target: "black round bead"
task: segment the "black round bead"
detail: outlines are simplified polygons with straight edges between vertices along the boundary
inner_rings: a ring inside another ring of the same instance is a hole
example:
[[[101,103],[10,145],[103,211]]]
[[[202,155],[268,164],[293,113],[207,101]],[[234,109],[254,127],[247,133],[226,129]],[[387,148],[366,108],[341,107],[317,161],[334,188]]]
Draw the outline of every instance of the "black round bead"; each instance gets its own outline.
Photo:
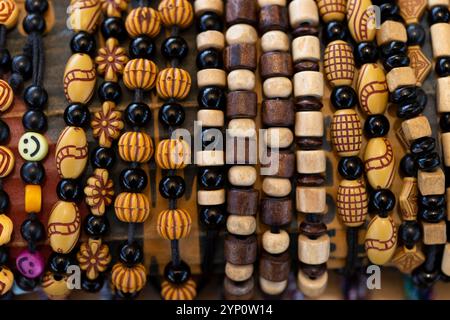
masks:
[[[226,94],[222,88],[214,86],[207,86],[209,87],[204,87],[199,90],[198,97],[199,108],[214,109],[224,109],[226,104]]]
[[[166,279],[172,283],[177,284],[181,284],[189,280],[191,273],[189,266],[183,261],[179,261],[181,262],[177,265],[174,265],[173,262],[169,262],[166,266],[164,270],[164,275]]]
[[[24,276],[18,272],[14,275],[15,282],[21,290],[28,292],[33,291],[35,288],[39,286],[40,281],[40,277],[32,279]]]
[[[127,192],[131,192],[138,193],[143,191],[147,185],[148,180],[147,175],[143,169],[139,168],[129,168],[121,171],[120,177],[120,181],[121,185]]]
[[[185,192],[186,186],[185,182],[183,178],[179,176],[166,176],[161,179],[161,180],[159,184],[159,191],[162,196],[167,199],[175,199],[179,198],[183,196]]]
[[[24,101],[29,108],[41,109],[42,108],[47,104],[48,98],[48,93],[43,87],[35,85],[31,85],[25,89],[24,96]]]
[[[381,56],[385,58],[393,55],[400,54],[407,54],[407,45],[405,42],[397,41],[392,41],[385,44],[381,45],[380,49],[381,51]]]
[[[409,57],[405,54],[396,54],[388,57],[383,60],[383,65],[387,73],[388,72],[392,70],[392,69],[402,67],[406,67],[410,65],[410,61]]]
[[[70,45],[73,54],[74,53],[82,53],[87,54],[93,57],[96,53],[96,43],[94,37],[90,34],[86,32],[78,32],[72,37]]]
[[[436,208],[445,206],[446,201],[445,200],[445,196],[443,195],[432,195],[426,196],[420,195],[418,198],[419,204],[424,207],[429,208]]]
[[[415,155],[431,152],[435,147],[436,146],[435,139],[432,137],[423,137],[413,141],[410,146],[410,151]]]
[[[420,208],[418,214],[418,215],[420,219],[429,223],[436,223],[442,221],[446,216],[446,211],[444,207],[438,207],[436,208]]]
[[[380,5],[381,15],[381,21],[383,22],[387,20],[390,20],[401,21],[400,10],[398,6],[393,2],[388,2]]]
[[[413,118],[417,116],[423,112],[426,107],[427,101],[426,96],[425,99],[412,99],[404,101],[398,104],[397,112],[397,116],[402,119],[408,119]]]
[[[348,36],[346,23],[339,21],[331,21],[325,25],[325,27],[323,31],[323,39],[326,45],[327,44],[336,40],[346,40]]]
[[[10,202],[9,196],[7,192],[6,192],[2,189],[0,189],[0,211],[1,213],[5,213],[9,206]]]
[[[25,129],[31,131],[42,133],[46,131],[47,127],[47,118],[43,111],[39,110],[30,110],[26,111],[22,118],[22,123]]]
[[[117,17],[109,17],[104,20],[101,25],[101,30],[103,37],[107,39],[110,38],[115,38],[120,41],[121,41],[125,40],[127,36],[127,32],[125,28],[124,23],[122,19]]]
[[[225,183],[226,176],[222,168],[218,167],[200,167],[198,173],[198,179],[200,187],[209,190],[219,189],[224,187]]]
[[[183,59],[187,56],[188,52],[188,45],[184,38],[177,36],[173,36],[175,37],[170,37],[164,40],[161,46],[161,52],[163,56],[167,59],[171,60],[172,59],[179,59],[179,60]]]
[[[48,263],[49,269],[53,272],[58,274],[62,274],[66,273],[69,266],[72,265],[72,259],[67,255],[54,252],[53,252],[49,258]]]
[[[75,103],[70,105],[65,109],[64,114],[64,119],[65,123],[69,126],[82,127],[86,127],[90,125],[90,113],[86,105],[82,104]]]
[[[330,99],[332,105],[337,109],[347,109],[355,107],[357,104],[358,98],[357,94],[353,88],[349,86],[338,86],[333,88]]]
[[[4,48],[0,50],[0,70],[3,70],[1,71],[6,72],[10,70],[11,66],[11,56],[9,50],[5,48]]]
[[[419,89],[415,86],[405,86],[397,89],[393,92],[390,94],[389,99],[392,103],[398,104],[407,100],[415,99],[417,96],[417,89]]]
[[[359,157],[353,156],[351,157],[345,157],[341,158],[338,164],[338,171],[340,175],[344,178],[348,180],[354,180],[359,179],[362,175],[364,171],[364,165],[362,161]]]
[[[98,147],[92,152],[91,157],[92,166],[95,168],[101,168],[110,170],[113,166],[116,158],[114,150],[110,148]]]
[[[43,16],[39,14],[31,13],[33,14],[28,14],[23,21],[23,27],[26,33],[29,34],[33,32],[37,32],[41,34],[44,33],[44,32],[46,28],[46,24],[45,20]]]
[[[98,216],[91,214],[89,214],[86,218],[84,223],[84,227],[85,231],[88,236],[97,237],[103,237],[109,230],[109,223],[106,217],[104,216]]]
[[[125,118],[127,123],[132,126],[142,127],[146,126],[150,123],[151,117],[151,112],[149,107],[145,103],[137,102],[133,102],[127,106],[126,111],[125,109],[126,118]]]
[[[413,177],[417,176],[417,171],[418,171],[413,155],[409,154],[407,154],[401,159],[400,163],[400,166],[401,172],[404,176],[409,177]]]
[[[15,56],[12,60],[11,67],[12,72],[21,74],[23,78],[28,79],[32,74],[32,63],[30,57],[22,54],[23,55],[19,55]]]
[[[7,264],[9,257],[9,250],[7,246],[0,246],[0,266],[5,265]]]
[[[432,153],[428,153],[422,154],[416,157],[416,164],[419,169],[423,171],[428,171],[428,172],[432,171],[437,167],[440,165],[440,158],[438,153],[436,152],[430,152]]]
[[[3,145],[7,144],[10,138],[10,129],[8,125],[2,120],[0,118],[0,144]]]
[[[145,35],[141,35],[131,41],[129,47],[129,53],[131,58],[134,59],[138,58],[149,59],[151,58],[155,49],[155,45],[152,39],[149,37]]]
[[[412,279],[415,285],[416,285],[422,288],[430,288],[438,281],[439,281],[440,276],[439,269],[434,270],[430,271],[426,271],[423,267],[419,267],[415,269],[414,269],[412,273]]]
[[[61,179],[57,185],[57,194],[60,200],[71,202],[77,202],[81,201],[83,194],[83,190],[81,185],[79,181],[78,180],[70,179]]]
[[[34,242],[34,243],[44,239],[46,235],[45,227],[44,226],[40,220],[35,217],[31,216],[31,217],[27,219],[22,223],[20,231],[23,238],[28,242]]]
[[[370,200],[370,206],[372,210],[370,211],[375,211],[378,213],[386,213],[391,211],[394,209],[396,201],[394,194],[388,189],[377,189],[371,193]]]
[[[445,132],[449,132],[450,130],[450,113],[442,113],[440,116],[440,126],[442,131]]]
[[[436,59],[435,70],[435,71],[439,77],[446,77],[450,76],[450,56],[446,56],[444,57],[440,57]]]
[[[206,49],[202,51],[197,55],[196,62],[197,67],[199,70],[208,69],[223,69],[223,60],[222,53],[215,49],[210,48],[212,49]]]
[[[207,12],[203,14],[197,19],[197,25],[198,33],[205,32],[203,31],[213,30],[222,32],[223,31],[223,27],[222,18],[217,14],[213,12]]]
[[[209,206],[211,207],[201,206],[199,214],[201,223],[206,227],[212,229],[217,229],[221,227],[225,224],[226,219],[226,215],[224,213],[224,209],[220,206]]]
[[[100,99],[102,102],[107,101],[112,101],[116,103],[117,105],[120,101],[122,96],[121,86],[117,82],[113,82],[107,81],[102,83],[98,89],[98,92]]]
[[[24,182],[28,184],[39,185],[43,184],[43,182],[45,178],[45,170],[41,162],[26,162],[22,165],[20,173],[21,177],[21,178]]]
[[[135,265],[141,263],[143,259],[143,251],[141,246],[138,242],[134,241],[135,242],[129,243],[127,242],[122,245],[120,249],[119,257],[120,261],[130,267]]]
[[[28,13],[38,13],[42,14],[46,12],[48,9],[48,1],[46,0],[26,0],[25,4],[25,8]]]
[[[83,272],[81,280],[81,287],[84,291],[92,293],[96,293],[100,291],[103,288],[105,280],[104,276],[101,273],[97,278],[90,280]]]
[[[412,249],[416,243],[418,243],[421,239],[421,229],[419,223],[416,221],[405,221],[400,225],[399,232],[399,236],[404,245],[409,249]]]
[[[421,46],[425,43],[426,34],[424,29],[420,24],[416,23],[412,23],[407,26],[408,44],[410,46],[417,45]]]
[[[430,24],[442,23],[446,23],[450,22],[450,15],[449,8],[445,6],[433,6],[429,12],[429,20]]]
[[[375,114],[377,115],[372,115],[368,116],[364,124],[364,131],[367,137],[370,138],[382,137],[388,134],[388,133],[390,129],[390,125],[389,121],[385,116],[380,114]]]
[[[375,63],[378,59],[378,52],[376,44],[373,42],[361,42],[356,45],[354,50],[354,54],[355,60],[358,66],[369,63]]]
[[[185,113],[184,109],[180,104],[173,102],[168,102],[161,107],[159,111],[159,121],[167,126],[181,126],[183,123],[185,119]]]

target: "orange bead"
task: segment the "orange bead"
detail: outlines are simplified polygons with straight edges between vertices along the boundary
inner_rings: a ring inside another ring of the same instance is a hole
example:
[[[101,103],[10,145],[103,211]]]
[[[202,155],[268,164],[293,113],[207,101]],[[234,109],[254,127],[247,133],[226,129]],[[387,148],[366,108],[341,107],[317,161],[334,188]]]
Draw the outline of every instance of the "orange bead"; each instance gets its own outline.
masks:
[[[25,188],[25,212],[28,213],[38,213],[41,211],[42,201],[42,190],[40,185],[26,185]]]
[[[159,142],[157,149],[155,158],[156,162],[160,168],[165,169],[182,169],[186,167],[190,160],[190,147],[184,140],[174,139],[167,139]]]
[[[189,93],[191,88],[191,78],[188,72],[182,69],[176,68],[166,68],[159,73],[157,78],[156,85],[157,93],[161,98],[166,100],[172,98],[179,100],[185,99]]]
[[[162,286],[161,295],[164,300],[193,300],[196,296],[197,292],[196,291],[196,283],[191,279],[186,282],[179,284],[172,283],[168,281],[163,281]]]
[[[124,293],[134,293],[138,292],[142,290],[146,283],[146,272],[145,268],[143,264],[138,264],[132,267],[128,267],[121,263],[116,263],[112,269],[111,276],[111,280],[112,284],[116,290],[120,290]]]
[[[123,80],[128,89],[132,90],[139,89],[146,90],[150,90],[154,87],[158,72],[158,69],[155,63],[150,60],[146,59],[134,59],[127,62],[123,74]]]
[[[158,217],[157,226],[157,230],[159,235],[163,238],[170,240],[177,240],[185,237],[189,235],[191,229],[192,221],[190,214],[186,210],[182,209],[169,209],[161,212]]]
[[[125,132],[120,138],[118,144],[118,148],[121,159],[128,162],[132,162],[145,163],[149,161],[153,155],[154,149],[153,142],[151,138],[147,133],[141,132]]]
[[[132,223],[143,223],[147,219],[150,214],[150,202],[146,194],[138,193],[131,193],[123,192],[116,197],[114,205],[115,209],[115,213],[118,219],[123,222]]]
[[[161,20],[159,12],[149,7],[139,7],[134,9],[128,14],[125,25],[128,32],[131,37],[137,37],[144,34],[152,38],[156,37],[160,33],[161,29]]]
[[[192,6],[189,1],[185,0],[164,0],[159,3],[158,10],[161,16],[161,20],[166,27],[177,26],[183,29],[189,27],[193,20],[194,15]]]

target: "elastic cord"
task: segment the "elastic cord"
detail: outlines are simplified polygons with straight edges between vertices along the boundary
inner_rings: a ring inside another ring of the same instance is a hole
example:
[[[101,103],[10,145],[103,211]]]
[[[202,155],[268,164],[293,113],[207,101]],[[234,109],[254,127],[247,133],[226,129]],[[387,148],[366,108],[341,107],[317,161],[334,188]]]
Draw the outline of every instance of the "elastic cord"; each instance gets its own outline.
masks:
[[[7,30],[5,26],[6,25],[1,24],[0,27],[0,51],[3,51],[4,47],[5,49],[6,41],[6,34]]]
[[[134,240],[135,239],[136,225],[135,223],[129,223],[128,226],[128,244],[131,244]]]
[[[33,75],[32,80],[34,85],[42,86],[43,82],[44,55],[43,52],[43,43],[41,35],[35,32],[30,35],[32,46],[33,69]]]
[[[171,240],[171,245],[172,261],[174,266],[179,266],[180,264],[180,258],[179,245],[178,240]]]
[[[357,256],[358,252],[358,228],[348,227],[347,230],[346,234],[348,253],[347,252],[345,271],[346,276],[352,276],[354,273],[356,269]]]
[[[219,233],[217,229],[209,229],[208,227],[206,234],[206,239],[204,252],[203,259],[201,266],[202,272],[202,277],[198,285],[198,291],[200,291],[208,281],[212,272],[214,264],[214,259],[216,248],[216,240]]]

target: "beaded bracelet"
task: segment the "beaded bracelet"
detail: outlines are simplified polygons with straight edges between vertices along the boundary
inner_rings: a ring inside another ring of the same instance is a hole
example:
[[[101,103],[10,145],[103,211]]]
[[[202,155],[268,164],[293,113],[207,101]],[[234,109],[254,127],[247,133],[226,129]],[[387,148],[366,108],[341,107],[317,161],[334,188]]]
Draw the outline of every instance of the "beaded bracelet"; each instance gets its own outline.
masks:
[[[161,99],[168,101],[160,108],[159,117],[163,125],[168,126],[170,138],[161,140],[158,144],[155,159],[160,169],[167,170],[159,184],[160,195],[169,200],[169,209],[160,211],[157,222],[157,228],[159,235],[163,238],[171,241],[171,260],[164,269],[164,280],[162,284],[161,295],[164,300],[193,300],[196,295],[196,284],[191,278],[191,273],[189,265],[180,259],[179,240],[188,236],[191,230],[192,220],[188,211],[182,208],[177,208],[177,200],[184,195],[186,186],[184,179],[176,174],[177,170],[184,169],[190,161],[190,145],[174,133],[174,128],[181,126],[185,118],[184,108],[179,102],[187,97],[191,88],[191,77],[186,70],[179,68],[182,61],[187,55],[188,45],[184,39],[179,35],[181,30],[189,27],[193,21],[194,15],[193,8],[188,0],[162,0],[158,7],[163,25],[170,31],[170,37],[166,38],[162,45],[162,53],[165,58],[170,61],[171,66],[160,71],[158,75],[156,87],[158,95]],[[199,195],[198,200],[199,205],[213,205],[213,203],[204,203]]]
[[[0,183],[0,263],[0,299],[5,298],[12,288],[14,281],[14,274],[7,265],[9,258],[9,252],[6,245],[10,242],[13,231],[13,221],[5,214],[10,206],[9,196],[3,187],[3,180],[9,176],[14,168],[15,162],[15,158],[12,152],[6,145],[10,138],[10,130],[8,124],[0,119]],[[0,74],[3,76],[7,71],[11,62],[9,52],[6,47],[6,34],[8,30],[14,28],[17,22],[19,10],[14,0],[3,1],[3,5],[0,16],[0,54],[7,57],[7,62],[1,65]],[[14,95],[13,90],[5,80],[0,79],[0,112],[3,113],[11,109],[14,101]]]
[[[232,300],[237,299],[245,300],[253,297],[255,285],[253,275],[254,267],[257,257],[256,218],[258,210],[259,192],[252,187],[256,179],[256,168],[250,164],[256,164],[257,142],[255,118],[257,114],[257,95],[255,91],[256,84],[257,52],[256,43],[258,39],[258,34],[254,26],[257,22],[257,5],[255,0],[226,0],[226,22],[229,27],[226,33],[226,46],[224,54],[228,88],[229,92],[227,96],[226,115],[229,120],[226,138],[226,162],[233,165],[229,168],[228,177],[229,186],[227,190],[227,229],[228,233],[225,237],[224,252],[226,262],[225,269],[224,293],[226,299]],[[239,175],[246,179],[238,179]]]

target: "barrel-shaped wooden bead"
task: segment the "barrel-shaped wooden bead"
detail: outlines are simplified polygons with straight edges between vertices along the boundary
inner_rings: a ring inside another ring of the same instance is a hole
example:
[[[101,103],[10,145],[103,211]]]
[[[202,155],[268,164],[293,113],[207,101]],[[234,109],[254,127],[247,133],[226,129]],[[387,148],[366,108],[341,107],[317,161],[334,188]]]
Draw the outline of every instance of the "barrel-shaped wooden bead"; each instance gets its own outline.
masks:
[[[304,24],[308,24],[316,27],[319,23],[319,14],[316,2],[313,0],[295,0],[290,2],[289,7],[289,16],[291,27],[295,29]]]
[[[343,223],[348,227],[358,227],[365,223],[368,213],[368,196],[364,181],[360,180],[344,180],[346,179],[340,181],[337,193],[336,201],[337,213]]]
[[[137,37],[141,35],[145,35],[152,38],[156,37],[160,33],[161,29],[161,20],[160,15],[157,11],[150,7],[140,6],[130,11],[127,17],[125,24],[128,34],[132,37]]]
[[[192,81],[189,73],[185,70],[178,68],[166,68],[159,73],[157,78],[156,87],[159,97],[166,100],[171,98],[179,100],[185,99],[190,92],[191,86]]]
[[[85,104],[91,99],[94,93],[96,81],[96,68],[93,60],[88,54],[80,53],[76,53],[71,56],[66,65],[63,79],[64,91],[67,100],[72,103],[78,103]]]
[[[175,284],[170,282],[166,280],[162,282],[161,289],[161,295],[164,300],[193,300],[196,296],[197,293],[196,288],[196,283],[191,279],[181,284]]]
[[[14,167],[15,163],[15,157],[11,150],[8,148],[4,146],[0,146],[0,178],[3,178],[8,176],[12,171]]]
[[[69,126],[64,129],[57,142],[55,156],[57,170],[61,178],[70,179],[76,179],[83,173],[87,163],[88,157],[88,145],[85,131],[82,128]]]
[[[302,234],[298,238],[298,257],[300,261],[306,264],[316,265],[324,263],[328,261],[330,250],[330,237],[326,234],[321,236],[316,239],[309,238]]]
[[[369,184],[375,189],[380,189],[378,188],[389,189],[393,182],[395,174],[395,161],[393,148],[389,140],[384,137],[377,137],[369,140],[364,153],[364,160],[365,170]]]
[[[146,283],[146,272],[145,268],[143,264],[139,264],[129,267],[122,263],[116,263],[113,267],[111,273],[111,281],[114,288],[123,292],[124,293],[135,293],[141,291],[144,287]]]
[[[0,3],[0,24],[5,26],[8,29],[10,29],[16,25],[18,19],[19,13],[19,9],[15,1],[16,0],[2,0]]]
[[[343,109],[335,112],[332,119],[331,126],[331,135],[332,141],[339,156],[344,157],[355,156],[359,154],[362,143],[362,127],[360,118],[354,109]]]
[[[372,8],[372,0],[347,0],[347,18],[349,30],[353,38],[357,42],[369,42],[374,40],[377,32],[375,17],[375,12]]]
[[[14,274],[12,273],[10,269],[5,266],[1,266],[0,271],[0,296],[4,295],[10,291],[14,283]]]
[[[178,139],[167,139],[159,142],[156,153],[155,158],[156,162],[161,169],[182,169],[186,167],[190,161],[190,156],[191,152],[190,147],[186,141]]]
[[[226,262],[225,267],[225,275],[230,279],[237,282],[245,281],[249,279],[252,275],[254,271],[254,266],[253,264],[241,265],[236,265],[229,262]]]
[[[390,216],[386,217],[381,217],[377,214],[371,221],[368,226],[365,238],[365,248],[368,257],[371,262],[378,265],[383,265],[389,262],[395,252],[397,241],[397,231],[393,220]]]
[[[145,163],[149,161],[153,155],[154,151],[154,147],[153,142],[151,138],[148,134],[144,132],[135,131],[131,132],[125,132],[120,138],[118,142],[118,149],[121,159],[128,162],[132,162]]]
[[[433,57],[436,58],[450,55],[450,41],[448,41],[450,34],[450,24],[445,22],[440,22],[442,23],[437,23],[433,24],[430,28],[432,41]]]
[[[154,62],[147,59],[140,58],[131,60],[126,64],[123,74],[123,80],[128,89],[133,90],[138,89],[147,90],[151,90],[155,85],[158,73],[158,68]]]
[[[142,223],[146,221],[150,214],[150,203],[149,199],[147,195],[142,193],[133,193],[123,192],[118,195],[115,200],[114,207],[116,216],[120,221],[130,223]]]
[[[389,93],[387,85],[385,73],[381,67],[374,63],[372,64],[364,64],[361,68],[359,72],[356,88],[358,95],[361,108],[368,114],[383,114],[387,108]]]
[[[327,23],[333,21],[342,21],[345,19],[346,11],[346,0],[318,0],[317,3],[320,15],[323,21]]]
[[[314,279],[307,276],[304,272],[300,270],[297,276],[297,283],[300,290],[306,297],[312,298],[316,298],[322,295],[327,287],[328,277],[328,273],[326,272]]]
[[[93,33],[96,29],[100,21],[101,13],[101,8],[99,0],[72,0],[70,4],[69,11],[69,24],[71,29],[77,32],[83,31],[89,33]]]
[[[188,211],[178,208],[180,209],[171,209],[162,211],[159,215],[157,221],[157,230],[159,235],[163,238],[169,240],[178,240],[188,236],[191,230],[192,220],[190,215]]]
[[[65,254],[70,253],[77,243],[80,235],[81,219],[77,205],[74,202],[58,201],[52,209],[49,218],[47,228],[47,232],[50,242],[50,244],[53,250],[58,253]]]
[[[349,43],[341,40],[337,40],[328,44],[325,50],[324,57],[324,69],[326,77],[329,82],[332,86],[352,85],[355,73],[355,64],[353,52],[352,48]]]
[[[0,214],[0,246],[2,246],[9,243],[11,239],[11,237],[13,230],[13,223],[11,219],[6,215],[4,214]]]
[[[0,79],[0,112],[4,112],[8,110],[11,106],[13,102],[14,98],[14,93],[8,82],[2,79]],[[1,7],[1,2],[0,5]]]
[[[183,29],[189,27],[193,20],[194,16],[194,12],[192,6],[188,0],[164,0],[159,3],[158,9],[163,23],[166,27],[177,26]]]

